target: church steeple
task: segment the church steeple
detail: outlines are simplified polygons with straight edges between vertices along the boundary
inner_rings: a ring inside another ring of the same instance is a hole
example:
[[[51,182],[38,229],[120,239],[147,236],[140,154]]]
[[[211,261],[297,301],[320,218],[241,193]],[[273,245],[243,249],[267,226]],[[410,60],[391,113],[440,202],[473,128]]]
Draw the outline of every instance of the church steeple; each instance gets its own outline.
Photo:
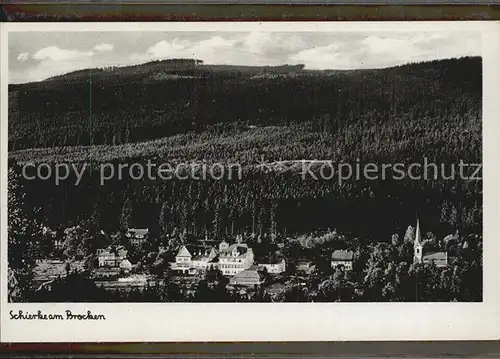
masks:
[[[423,253],[422,254],[423,248],[421,239],[421,235],[418,218],[417,217],[416,232],[415,230],[414,249],[414,263],[421,263],[422,259]]]

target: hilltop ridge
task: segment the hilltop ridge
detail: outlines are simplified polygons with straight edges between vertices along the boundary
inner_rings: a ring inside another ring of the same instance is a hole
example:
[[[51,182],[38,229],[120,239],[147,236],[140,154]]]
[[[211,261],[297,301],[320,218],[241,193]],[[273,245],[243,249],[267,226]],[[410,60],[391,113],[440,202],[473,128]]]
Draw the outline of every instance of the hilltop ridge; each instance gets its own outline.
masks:
[[[475,75],[481,72],[481,58],[470,57],[406,65],[385,69],[340,71],[330,70],[304,70],[302,66],[250,67],[219,65],[174,65],[161,61],[126,67],[81,70],[40,82],[9,86],[9,150],[65,146],[105,144],[110,145],[143,141],[194,131],[198,132],[213,128],[219,131],[239,124],[261,126],[325,122],[319,118],[329,117],[330,127],[339,128],[348,122],[369,116],[375,121],[383,121],[413,111],[430,115],[440,102],[459,101],[474,105],[481,96],[481,77]]]

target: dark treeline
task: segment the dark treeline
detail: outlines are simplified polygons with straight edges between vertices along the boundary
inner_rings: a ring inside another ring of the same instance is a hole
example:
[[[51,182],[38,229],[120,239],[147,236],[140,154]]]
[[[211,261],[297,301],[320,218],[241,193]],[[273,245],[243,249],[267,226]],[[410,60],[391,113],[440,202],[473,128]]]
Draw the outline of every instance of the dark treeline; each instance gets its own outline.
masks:
[[[220,66],[188,66],[184,68],[160,61],[143,65],[106,70],[100,69],[80,71],[42,82],[9,86],[9,148],[13,150],[26,148],[99,144],[116,144],[143,141],[191,131],[203,131],[214,125],[221,127],[236,123],[261,126],[312,122],[318,131],[334,132],[357,121],[364,121],[361,126],[378,126],[390,119],[400,122],[407,121],[406,117],[428,119],[429,125],[448,116],[455,116],[455,126],[460,127],[463,115],[480,114],[481,92],[481,58],[465,58],[402,66],[383,70],[337,71],[310,71],[291,69],[285,71],[281,68]]]
[[[38,209],[39,220],[54,229],[61,229],[84,222],[91,218],[94,226],[112,232],[129,227],[148,227],[160,237],[176,232],[186,231],[198,238],[206,236],[233,239],[238,234],[283,236],[332,229],[369,239],[374,242],[389,241],[392,233],[400,233],[419,216],[423,227],[441,237],[460,229],[462,234],[482,232],[482,214],[481,181],[440,180],[424,181],[386,179],[377,181],[359,180],[346,181],[341,186],[330,180],[303,179],[298,173],[290,172],[279,173],[271,172],[265,174],[257,170],[247,170],[241,180],[141,180],[113,179],[100,187],[97,171],[83,178],[77,187],[72,178],[56,186],[52,181],[26,180],[22,182],[27,194],[25,200],[30,207]]]

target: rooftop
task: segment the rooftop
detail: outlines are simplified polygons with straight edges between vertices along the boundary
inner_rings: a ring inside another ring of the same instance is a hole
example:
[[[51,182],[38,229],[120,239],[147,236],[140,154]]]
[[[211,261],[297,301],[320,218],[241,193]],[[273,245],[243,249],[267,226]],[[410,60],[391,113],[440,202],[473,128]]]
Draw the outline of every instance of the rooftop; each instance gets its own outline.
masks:
[[[231,278],[231,282],[237,281],[241,281],[245,282],[249,281],[260,282],[264,280],[264,276],[260,270],[258,270],[258,266],[252,266],[252,267],[248,269],[238,273],[234,276]]]
[[[423,255],[423,257],[424,260],[430,260],[443,261],[447,260],[448,257],[446,252],[430,252]]]
[[[126,256],[128,252],[125,248],[124,246],[115,246],[111,245],[103,249],[99,249],[97,254],[100,255],[111,255],[111,254],[120,256],[124,257]]]
[[[183,245],[179,250],[177,254],[175,255],[178,257],[192,257],[192,260],[198,260],[206,258],[210,256],[211,252],[216,250],[212,247],[209,247],[201,245],[195,246],[197,245]]]
[[[149,229],[147,228],[136,229],[134,228],[130,228],[129,230],[128,228],[127,234],[132,235],[141,235],[143,236],[148,234],[149,233]]]
[[[332,261],[352,261],[354,256],[354,252],[353,251],[343,250],[335,250],[332,254]]]
[[[179,250],[176,256],[179,257],[192,257],[191,253],[188,251],[187,247],[183,245]]]
[[[230,245],[226,250],[221,251],[220,254],[221,257],[228,256],[232,256],[233,251],[235,250],[238,252],[238,256],[245,255],[249,250],[248,246],[247,244],[239,243],[238,243]]]

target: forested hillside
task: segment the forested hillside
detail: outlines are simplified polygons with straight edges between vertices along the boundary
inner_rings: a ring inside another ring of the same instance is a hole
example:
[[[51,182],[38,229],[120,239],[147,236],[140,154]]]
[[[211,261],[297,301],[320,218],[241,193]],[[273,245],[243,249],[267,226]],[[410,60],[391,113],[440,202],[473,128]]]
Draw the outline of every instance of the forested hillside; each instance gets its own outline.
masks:
[[[479,113],[481,102],[481,58],[464,58],[411,65],[379,70],[341,71],[308,71],[292,67],[254,67],[210,66],[180,67],[161,62],[123,68],[84,70],[36,83],[9,86],[9,148],[13,150],[41,147],[130,143],[193,131],[202,131],[212,127],[219,131],[231,124],[267,126],[310,122],[312,131],[337,132],[348,126],[377,127],[388,121],[408,123],[411,127],[416,119],[432,125],[435,121],[451,121],[458,128],[467,129],[468,124],[462,116]],[[403,126],[400,135],[407,134]]]
[[[394,233],[402,235],[418,214],[423,228],[441,237],[459,230],[463,233],[482,233],[482,181],[433,179],[424,180],[352,179],[341,184],[330,181],[304,180],[292,171],[263,171],[257,166],[263,159],[267,162],[312,159],[369,163],[421,162],[424,157],[435,163],[456,164],[461,161],[480,164],[482,147],[481,128],[482,71],[480,58],[464,58],[409,65],[379,70],[347,71],[309,71],[298,68],[251,68],[203,65],[182,69],[169,67],[159,62],[134,67],[103,70],[86,70],[37,83],[9,86],[9,145],[11,162],[78,162],[83,163],[165,161],[172,163],[195,161],[238,163],[244,166],[244,177],[240,180],[112,180],[100,187],[97,167],[90,166],[80,185],[74,187],[74,177],[57,187],[53,181],[32,180],[22,183],[27,192],[26,200],[35,208],[41,208],[39,216],[52,227],[73,225],[90,219],[98,226],[112,231],[127,226],[149,226],[160,238],[167,233],[186,231],[196,236],[234,237],[237,233],[283,236],[333,229],[371,241],[389,241]]]

